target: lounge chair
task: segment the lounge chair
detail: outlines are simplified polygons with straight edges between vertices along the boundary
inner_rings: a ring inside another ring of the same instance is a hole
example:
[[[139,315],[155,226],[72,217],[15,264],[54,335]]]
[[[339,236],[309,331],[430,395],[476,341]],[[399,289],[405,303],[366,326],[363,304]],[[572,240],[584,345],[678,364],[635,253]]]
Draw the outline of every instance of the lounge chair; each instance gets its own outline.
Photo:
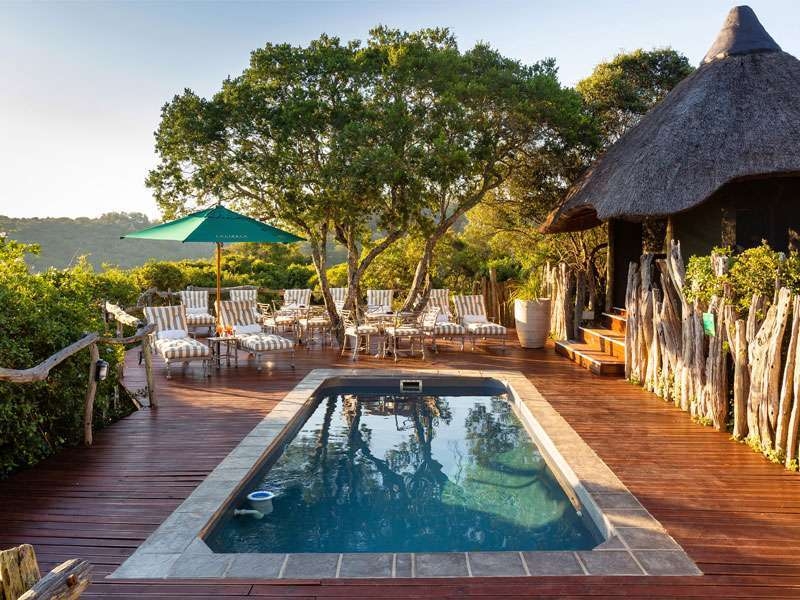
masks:
[[[392,310],[393,295],[395,291],[391,290],[367,290],[367,312],[375,312],[386,313]]]
[[[178,293],[185,308],[187,325],[190,327],[207,326],[209,335],[213,332],[213,329],[216,322],[215,318],[209,311],[209,295],[208,291],[185,290]]]
[[[294,360],[295,350],[293,341],[276,334],[270,334],[262,332],[262,327],[253,312],[250,302],[241,300],[234,300],[220,302],[220,317],[223,325],[232,327],[237,338],[237,348],[254,355],[258,371],[262,370],[262,357],[265,353],[280,352],[291,352],[291,367],[295,369]]]
[[[465,327],[472,340],[472,347],[474,351],[476,338],[486,339],[491,338],[501,338],[504,348],[507,335],[507,327],[488,321],[483,295],[464,295],[462,296],[454,296],[453,300],[460,323]]]
[[[460,339],[460,349],[464,350],[464,341],[466,336],[467,330],[465,326],[455,322],[450,306],[450,293],[448,289],[431,289],[428,301],[426,307],[431,308],[435,307],[439,309],[434,326],[426,328],[426,332],[432,339],[433,350],[438,353],[437,339]]]
[[[161,356],[165,362],[167,379],[171,378],[170,366],[174,362],[182,362],[185,366],[192,361],[201,360],[204,375],[208,374],[208,362],[211,357],[211,350],[208,346],[189,336],[188,327],[184,305],[176,306],[150,307],[144,307],[145,318],[148,322],[156,325],[156,330],[146,342],[152,344],[157,354]]]
[[[284,292],[283,304],[282,309],[308,307],[311,303],[311,299],[312,289],[286,289]]]
[[[339,287],[337,288],[330,288],[330,290],[336,312],[339,313],[343,310],[346,300],[349,287]]]

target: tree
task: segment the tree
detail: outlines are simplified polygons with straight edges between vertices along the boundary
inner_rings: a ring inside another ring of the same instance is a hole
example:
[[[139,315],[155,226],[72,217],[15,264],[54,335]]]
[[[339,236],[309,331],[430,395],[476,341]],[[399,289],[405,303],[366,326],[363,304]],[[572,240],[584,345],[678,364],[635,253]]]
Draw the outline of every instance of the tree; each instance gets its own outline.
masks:
[[[462,54],[448,30],[434,29],[411,33],[376,27],[364,46],[323,36],[306,47],[269,45],[252,53],[250,65],[238,78],[225,80],[221,91],[208,101],[187,90],[164,107],[156,145],[161,161],[147,178],[166,217],[175,215],[193,204],[225,200],[252,215],[280,221],[308,238],[316,271],[331,317],[335,319],[326,271],[326,241],[332,236],[347,249],[349,303],[355,302],[364,273],[377,256],[410,231],[433,239],[427,250],[467,211],[508,176],[519,154],[546,142],[553,122],[560,117],[565,94],[559,86],[552,61],[526,67],[482,45]]]
[[[598,64],[591,75],[578,83],[576,89],[581,95],[588,110],[598,125],[601,138],[601,147],[605,148],[614,142],[630,127],[634,124],[673,88],[694,70],[686,57],[669,47],[647,51],[640,49],[627,53],[620,53],[611,60]]]

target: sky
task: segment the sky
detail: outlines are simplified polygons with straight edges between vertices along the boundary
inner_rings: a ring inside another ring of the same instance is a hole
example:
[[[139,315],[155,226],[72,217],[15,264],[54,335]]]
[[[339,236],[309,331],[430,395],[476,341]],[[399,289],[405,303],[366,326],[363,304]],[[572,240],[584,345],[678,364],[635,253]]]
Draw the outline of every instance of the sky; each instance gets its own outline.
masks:
[[[464,49],[484,40],[506,55],[527,63],[555,57],[563,84],[572,85],[590,73],[596,64],[626,50],[671,46],[698,64],[714,39],[733,3],[729,0],[605,1],[562,0],[558,2],[533,0],[348,1],[194,2],[189,1],[15,2],[0,0],[0,171],[0,215],[19,217],[97,216],[110,211],[142,212],[157,218],[158,209],[143,180],[156,163],[153,134],[158,125],[161,106],[187,87],[206,97],[218,90],[224,77],[238,75],[247,65],[250,51],[268,42],[304,44],[324,33],[346,39],[363,39],[375,24],[407,30],[436,26],[448,26]],[[789,53],[800,57],[800,3],[796,0],[753,0],[750,4],[769,33]]]

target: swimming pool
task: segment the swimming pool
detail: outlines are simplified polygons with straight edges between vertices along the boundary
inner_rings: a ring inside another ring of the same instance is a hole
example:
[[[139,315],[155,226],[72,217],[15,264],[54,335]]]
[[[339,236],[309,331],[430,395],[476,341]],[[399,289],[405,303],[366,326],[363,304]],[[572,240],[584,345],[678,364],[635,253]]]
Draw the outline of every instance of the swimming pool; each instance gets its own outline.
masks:
[[[245,483],[240,494],[204,540],[214,552],[431,552],[537,550],[586,550],[600,543],[599,534],[560,484],[513,409],[505,387],[490,378],[427,378],[412,383],[422,391],[401,392],[398,378],[343,381],[321,388],[305,421],[296,429],[296,433]],[[236,516],[233,510],[249,508],[245,495],[259,489],[274,493],[270,514],[243,513]]]
[[[525,376],[515,371],[317,369],[307,373],[109,578],[116,579],[286,579],[474,577],[497,576],[702,575],[693,561]],[[423,386],[414,393],[399,392],[401,379]],[[246,497],[255,491],[263,492],[253,506]]]

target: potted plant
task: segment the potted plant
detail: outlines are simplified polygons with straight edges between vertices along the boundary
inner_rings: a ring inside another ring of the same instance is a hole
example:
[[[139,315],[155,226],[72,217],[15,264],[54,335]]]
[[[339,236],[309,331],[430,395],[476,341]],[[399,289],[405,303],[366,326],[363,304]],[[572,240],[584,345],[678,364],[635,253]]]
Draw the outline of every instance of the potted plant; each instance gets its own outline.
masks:
[[[511,296],[514,301],[514,311],[516,330],[521,347],[526,348],[543,348],[549,335],[550,323],[550,308],[551,302],[549,297],[544,296],[543,289],[543,282],[539,273],[533,272],[526,280],[515,287]]]

